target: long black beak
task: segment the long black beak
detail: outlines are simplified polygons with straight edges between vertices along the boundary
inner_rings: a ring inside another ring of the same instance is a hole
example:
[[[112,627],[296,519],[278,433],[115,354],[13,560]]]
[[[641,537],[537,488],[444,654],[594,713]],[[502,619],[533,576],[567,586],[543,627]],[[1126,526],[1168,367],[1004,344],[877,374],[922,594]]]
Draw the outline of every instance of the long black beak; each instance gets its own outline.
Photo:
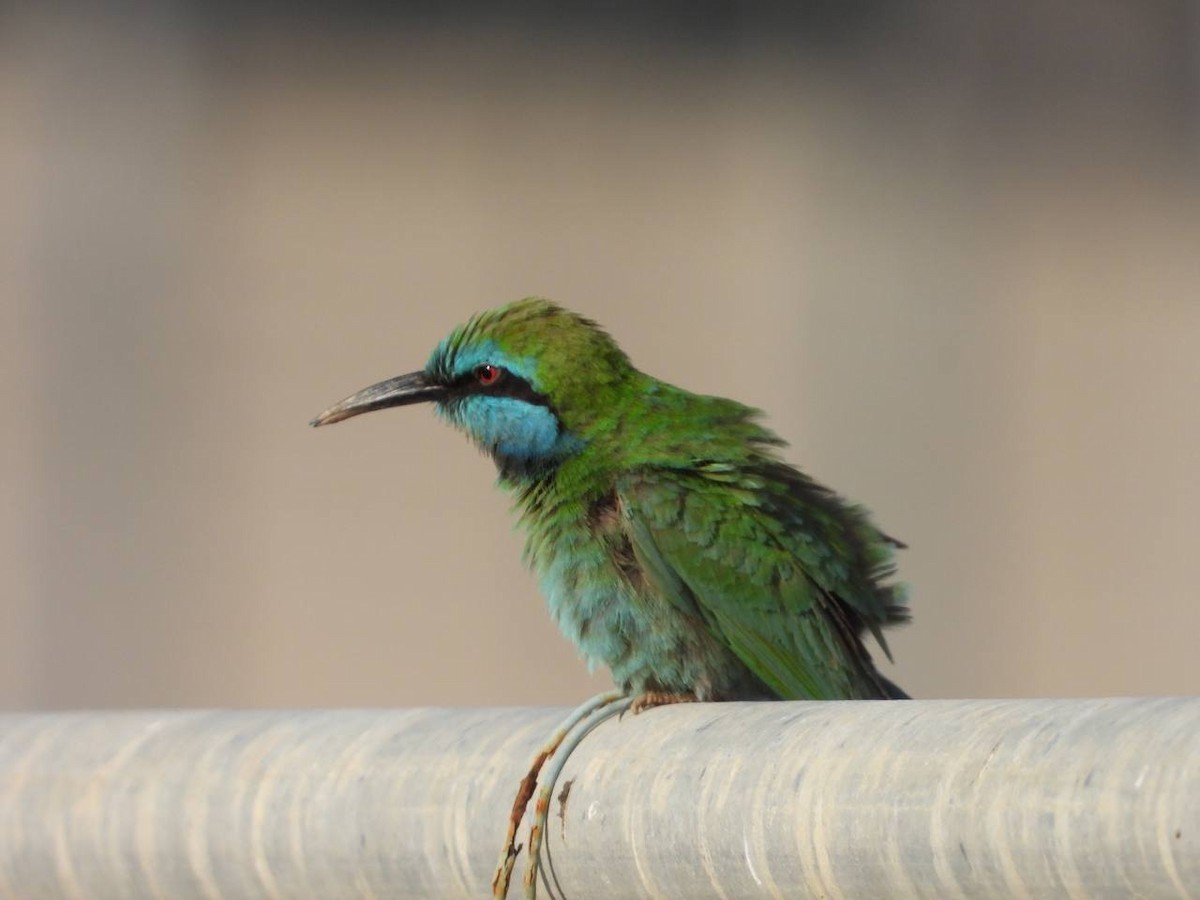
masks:
[[[363,413],[386,408],[439,400],[446,395],[445,387],[431,381],[424,372],[418,371],[381,382],[366,388],[350,396],[323,412],[309,423],[314,427],[334,423]]]

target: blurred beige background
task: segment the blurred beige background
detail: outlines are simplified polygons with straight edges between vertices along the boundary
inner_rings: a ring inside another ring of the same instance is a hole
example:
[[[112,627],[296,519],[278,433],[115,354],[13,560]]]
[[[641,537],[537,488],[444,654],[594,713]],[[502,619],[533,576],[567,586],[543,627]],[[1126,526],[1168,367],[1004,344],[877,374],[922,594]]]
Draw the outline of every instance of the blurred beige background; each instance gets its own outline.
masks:
[[[1200,18],[1194,3],[618,4],[590,14],[535,2],[511,7],[349,3],[332,10],[171,0],[103,14],[93,5],[0,5],[0,540],[0,703],[2,707],[569,704],[608,684],[605,672],[590,677],[544,613],[488,462],[423,409],[397,410],[314,433],[305,423],[329,403],[375,380],[419,367],[442,334],[473,311],[536,292],[600,319],[646,371],[696,390],[726,394],[767,409],[801,467],[874,510],[881,525],[910,543],[901,572],[912,588],[915,624],[894,636],[895,678],[917,696],[1172,694],[1200,692],[1197,550],[1200,534]]]

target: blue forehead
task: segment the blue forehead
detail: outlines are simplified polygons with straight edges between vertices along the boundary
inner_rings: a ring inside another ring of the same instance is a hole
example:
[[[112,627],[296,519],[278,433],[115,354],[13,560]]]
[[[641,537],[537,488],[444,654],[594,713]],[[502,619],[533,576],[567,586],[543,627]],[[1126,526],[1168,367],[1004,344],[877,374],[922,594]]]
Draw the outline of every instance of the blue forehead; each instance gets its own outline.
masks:
[[[426,371],[454,379],[469,373],[482,364],[492,364],[503,368],[527,381],[537,390],[536,363],[532,358],[511,356],[503,350],[492,339],[466,345],[454,342],[452,337],[442,341],[434,351],[426,365]]]

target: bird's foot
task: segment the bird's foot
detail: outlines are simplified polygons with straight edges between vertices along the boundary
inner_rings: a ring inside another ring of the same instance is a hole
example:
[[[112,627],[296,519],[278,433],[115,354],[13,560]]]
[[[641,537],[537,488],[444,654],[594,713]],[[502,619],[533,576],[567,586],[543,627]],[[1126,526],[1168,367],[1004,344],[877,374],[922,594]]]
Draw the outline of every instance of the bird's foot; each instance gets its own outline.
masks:
[[[636,715],[646,710],[661,706],[683,703],[699,702],[697,696],[693,693],[683,693],[660,691],[648,691],[635,698],[630,707],[631,714]]]

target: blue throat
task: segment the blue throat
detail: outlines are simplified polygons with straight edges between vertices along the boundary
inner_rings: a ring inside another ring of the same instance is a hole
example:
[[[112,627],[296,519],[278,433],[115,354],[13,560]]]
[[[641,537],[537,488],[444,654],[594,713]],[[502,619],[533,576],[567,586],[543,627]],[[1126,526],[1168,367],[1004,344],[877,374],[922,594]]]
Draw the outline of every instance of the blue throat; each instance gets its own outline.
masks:
[[[550,407],[511,397],[472,395],[451,404],[438,406],[438,413],[464,431],[494,459],[504,480],[519,482],[539,477],[554,467],[564,458],[582,448],[584,443],[579,437],[564,429],[558,417]]]

